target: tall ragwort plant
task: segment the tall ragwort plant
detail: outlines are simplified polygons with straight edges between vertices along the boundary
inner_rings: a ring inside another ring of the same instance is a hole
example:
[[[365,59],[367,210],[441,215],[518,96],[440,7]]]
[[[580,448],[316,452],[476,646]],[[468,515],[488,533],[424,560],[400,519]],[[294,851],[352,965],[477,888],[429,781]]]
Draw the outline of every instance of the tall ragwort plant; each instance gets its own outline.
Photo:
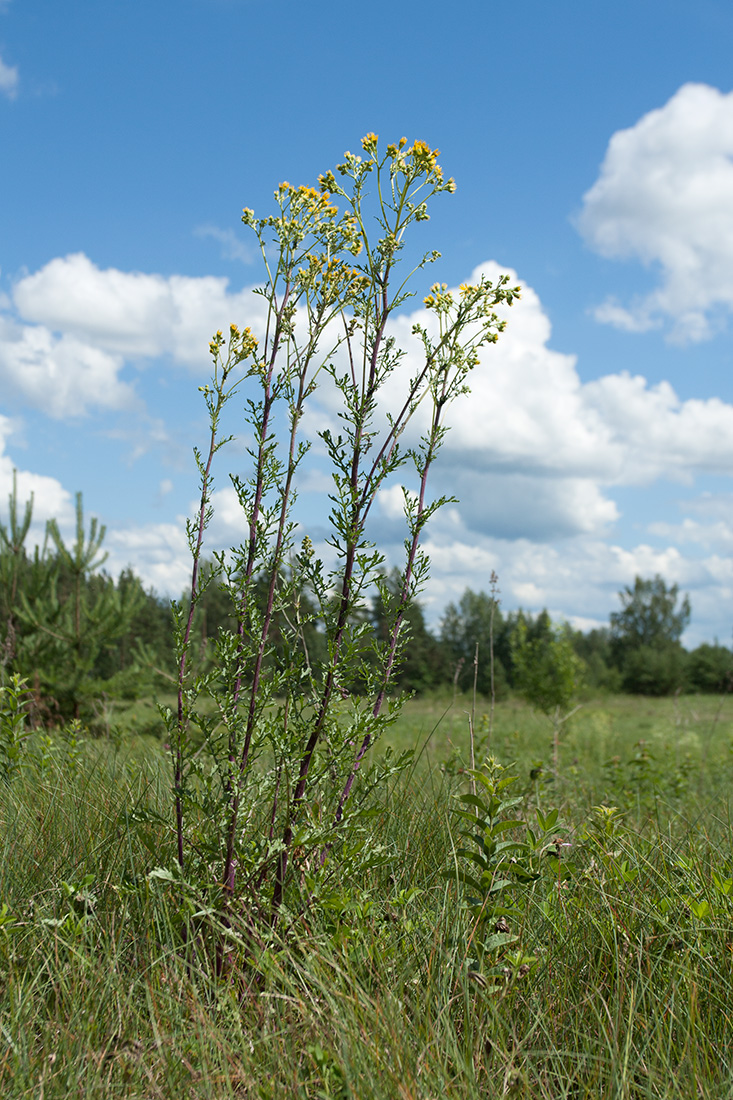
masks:
[[[363,800],[355,797],[362,762],[398,711],[395,702],[384,705],[406,641],[405,610],[426,579],[428,564],[419,542],[427,522],[444,501],[427,495],[428,474],[444,439],[446,407],[463,392],[481,346],[495,341],[505,322],[493,311],[518,296],[506,277],[461,287],[458,296],[435,284],[424,301],[430,319],[412,327],[421,352],[418,368],[403,380],[402,397],[386,409],[385,386],[400,381],[409,369],[390,329],[392,315],[410,296],[407,278],[395,277],[407,229],[428,218],[427,203],[436,194],[455,191],[427,143],[403,139],[380,152],[376,134],[362,139],[362,157],[348,152],[336,171],[319,177],[319,189],[282,183],[275,192],[276,213],[262,219],[246,208],[242,220],[256,235],[267,277],[259,293],[267,308],[259,335],[231,324],[228,338],[218,331],[210,344],[214,375],[202,389],[210,420],[208,447],[195,453],[201,482],[200,507],[187,529],[193,560],[190,602],[177,608],[178,707],[168,715],[173,759],[177,854],[182,875],[218,884],[220,913],[244,915],[252,927],[282,925],[374,855],[364,830]],[[216,568],[203,570],[204,536],[212,515],[212,459],[231,437],[222,436],[222,415],[228,403],[244,395],[246,429],[251,439],[251,474],[231,477],[247,526],[247,539],[228,553],[215,555]],[[330,565],[325,566],[293,518],[298,475],[313,440],[304,428],[304,417],[319,387],[338,403],[338,426],[315,433],[331,466]],[[404,489],[405,557],[397,597],[384,584],[384,554],[369,540],[368,521],[380,491],[408,472],[415,488]],[[195,674],[193,625],[196,605],[208,583],[223,585],[230,597],[237,630],[219,635],[213,671]],[[378,643],[360,608],[378,586],[390,613],[387,640]],[[402,446],[403,433],[420,408],[424,431],[417,446]],[[325,659],[312,661],[305,635],[317,621]],[[364,782],[364,790],[390,773],[388,763]],[[423,257],[411,274],[439,257],[434,251]],[[202,692],[213,699],[216,707],[199,705]],[[279,659],[273,660],[276,623]]]

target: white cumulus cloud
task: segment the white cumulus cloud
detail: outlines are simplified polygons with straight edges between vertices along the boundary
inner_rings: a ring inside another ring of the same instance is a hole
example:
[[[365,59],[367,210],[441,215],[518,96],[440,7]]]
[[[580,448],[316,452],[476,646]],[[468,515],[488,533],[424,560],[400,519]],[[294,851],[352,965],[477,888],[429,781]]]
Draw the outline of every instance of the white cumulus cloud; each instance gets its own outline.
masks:
[[[0,302],[0,378],[9,394],[55,418],[66,418],[84,414],[94,408],[141,410],[133,387],[120,376],[126,364],[140,366],[155,358],[201,372],[209,368],[209,342],[216,329],[226,330],[231,321],[257,328],[263,316],[263,302],[248,289],[230,293],[227,279],[207,276],[196,278],[101,269],[82,253],[53,259],[38,271],[18,279],[12,290],[12,300],[4,296]]]
[[[546,607],[555,619],[564,618],[583,629],[608,624],[609,612],[619,608],[618,593],[626,586],[632,586],[636,576],[649,577],[659,574],[669,583],[678,583],[680,591],[690,593],[694,619],[684,641],[693,646],[720,633],[721,608],[730,607],[733,600],[733,559],[712,552],[703,558],[688,557],[674,544],[656,548],[644,543],[625,548],[613,542],[585,536],[558,544],[539,544],[526,539],[506,540],[475,534],[457,522],[451,532],[448,525],[428,536],[424,547],[431,558],[431,580],[425,594],[429,618],[434,622],[448,601],[458,601],[466,588],[488,592],[492,570],[498,574],[502,606],[508,610],[519,606],[534,613]]]
[[[577,225],[588,244],[602,255],[614,259],[636,259],[660,272],[660,284],[650,293],[626,305],[610,299],[595,310],[596,319],[630,331],[642,331],[665,324],[673,341],[699,341],[710,337],[723,316],[733,310],[733,92],[727,94],[704,84],[686,84],[662,107],[646,114],[632,127],[613,134],[597,180],[585,196]]]
[[[37,272],[21,278],[14,286],[12,296],[15,307],[21,319],[42,325],[52,331],[72,335],[109,353],[132,359],[165,357],[197,370],[209,362],[208,347],[212,334],[218,329],[225,330],[231,322],[254,326],[264,311],[261,301],[248,290],[230,294],[227,278],[208,276],[201,277],[171,276],[99,268],[83,253],[53,259]]]
[[[104,567],[112,576],[131,565],[146,587],[153,587],[158,594],[178,598],[190,584],[191,574],[191,559],[187,543],[184,518],[179,516],[177,523],[169,522],[108,530],[104,546],[109,555]]]
[[[613,486],[645,486],[661,478],[685,483],[704,473],[733,474],[733,407],[718,398],[681,400],[668,382],[650,385],[645,378],[621,371],[584,384],[578,374],[575,357],[550,348],[551,326],[537,293],[524,285],[522,299],[507,311],[508,325],[496,344],[481,350],[481,363],[470,375],[471,396],[457,399],[446,416],[452,426],[435,469],[435,486],[462,501],[461,512],[474,530],[504,538],[526,537],[537,540],[608,532],[620,515],[612,496]],[[401,406],[405,381],[418,367],[419,346],[411,333],[413,323],[431,324],[427,311],[418,310],[401,318],[394,327],[397,338],[409,351],[404,369],[390,384],[386,396],[393,411]],[[481,274],[495,280],[503,269],[491,261],[474,270],[469,281],[476,282]],[[326,394],[324,421],[333,419],[332,395]],[[521,281],[516,272],[508,270],[512,283]]]
[[[657,385],[621,370],[584,384],[574,355],[552,348],[550,321],[535,289],[524,285],[522,300],[507,311],[509,325],[496,344],[486,348],[470,378],[472,393],[453,404],[448,417],[452,427],[434,472],[433,491],[459,498],[460,503],[438,514],[428,533],[435,578],[429,595],[437,607],[466,587],[486,588],[492,568],[501,574],[508,602],[565,611],[579,619],[605,618],[620,586],[656,572],[709,593],[710,614],[720,607],[730,582],[724,564],[728,545],[722,528],[705,544],[702,532],[690,527],[648,530],[648,535],[671,542],[664,550],[642,544],[631,550],[615,545],[620,510],[613,493],[617,486],[647,486],[660,479],[690,482],[703,474],[733,475],[733,407],[718,398],[682,401],[666,381]],[[198,369],[206,363],[209,335],[233,320],[260,328],[263,305],[250,289],[232,292],[226,280],[102,270],[81,254],[56,259],[15,283],[11,302],[0,305],[0,381],[30,406],[57,417],[70,417],[93,408],[125,408],[140,420],[136,394],[123,372],[155,358],[164,372],[177,364]],[[145,580],[164,593],[180,592],[190,569],[182,521],[118,530],[107,515],[111,571],[132,563]],[[420,347],[411,330],[414,322],[433,323],[420,307],[393,320],[392,333],[408,352],[384,396],[392,412],[401,406],[407,381],[419,364]],[[223,470],[219,471],[209,546],[229,546],[246,536],[246,519]],[[373,519],[397,556],[402,537],[400,491],[386,485]],[[334,394],[325,385],[302,425],[309,435],[337,420]],[[316,446],[302,470],[304,498],[333,489]],[[69,494],[51,478],[38,487],[69,511]],[[505,270],[493,261],[481,264],[469,278],[495,278]],[[404,442],[413,444],[422,426],[418,421]],[[673,542],[692,546],[692,555],[684,558]],[[162,440],[170,423],[159,423],[154,429]],[[319,503],[309,500],[307,511],[317,515]],[[6,483],[11,466],[0,457]],[[243,453],[231,448],[236,465]],[[159,499],[170,488],[163,479]],[[509,269],[512,283],[523,280]]]
[[[27,405],[39,409],[54,418],[72,418],[86,413],[90,407],[121,409],[136,407],[134,391],[118,377],[123,365],[123,359],[73,335],[65,334],[58,336],[42,325],[20,325],[0,315],[0,375],[7,392],[13,393]]]

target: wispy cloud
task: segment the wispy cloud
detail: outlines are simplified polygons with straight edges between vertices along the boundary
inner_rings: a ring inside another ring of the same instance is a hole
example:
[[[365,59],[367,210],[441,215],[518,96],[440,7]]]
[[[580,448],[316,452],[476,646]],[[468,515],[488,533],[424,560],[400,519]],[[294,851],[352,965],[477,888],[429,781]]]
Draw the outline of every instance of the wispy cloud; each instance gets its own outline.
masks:
[[[257,257],[255,250],[245,243],[232,228],[223,229],[212,224],[207,224],[196,227],[193,234],[200,238],[212,238],[220,243],[222,255],[225,259],[236,260],[246,264],[252,264]]]
[[[19,85],[19,71],[17,67],[6,64],[0,56],[0,92],[7,96],[11,100],[16,98]]]

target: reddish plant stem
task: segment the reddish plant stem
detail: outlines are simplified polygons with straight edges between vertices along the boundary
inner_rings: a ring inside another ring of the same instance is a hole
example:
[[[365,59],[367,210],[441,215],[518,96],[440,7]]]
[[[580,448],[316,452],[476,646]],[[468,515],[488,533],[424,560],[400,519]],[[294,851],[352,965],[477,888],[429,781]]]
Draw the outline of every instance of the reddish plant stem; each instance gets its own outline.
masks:
[[[362,394],[360,414],[356,427],[350,475],[350,485],[353,503],[349,535],[347,542],[338,615],[329,666],[315,723],[301,759],[298,780],[290,803],[289,812],[283,834],[283,848],[278,857],[272,904],[272,920],[274,926],[282,902],[289,855],[293,837],[292,823],[304,796],[313,755],[322,734],[330,707],[342,645],[350,608],[354,566],[357,548],[364,522],[361,500],[358,495],[360,465],[362,454],[365,415],[372,400],[379,356],[390,309],[387,294],[389,264],[385,270],[382,288],[382,310],[376,330],[369,365],[369,373]]]
[[[400,598],[399,608],[391,634],[387,661],[385,666],[383,680],[372,711],[374,719],[379,717],[390,681],[395,662],[400,632],[407,606],[415,560],[424,523],[426,485],[430,467],[435,454],[435,450],[440,424],[440,418],[444,402],[444,396],[442,401],[436,402],[429,445],[426,454],[421,476],[420,490],[413,534],[410,546]],[[345,804],[349,797],[360,765],[372,742],[372,734],[368,730],[356,755],[352,769],[339,801],[334,820],[334,826],[341,821]]]
[[[218,420],[224,400],[221,388],[225,383],[228,372],[225,368],[221,381],[216,408],[212,417],[212,425],[207,460],[202,477],[202,488],[197,523],[196,542],[193,554],[192,578],[189,611],[181,651],[178,674],[177,715],[176,740],[176,756],[174,774],[175,807],[177,842],[177,855],[180,868],[184,869],[184,851],[183,814],[181,792],[183,777],[183,744],[185,717],[184,708],[184,688],[188,650],[197,600],[201,550],[206,523],[206,512],[208,501],[211,465],[217,448],[216,444]]]
[[[259,437],[255,486],[255,495],[249,529],[248,554],[238,612],[238,639],[236,669],[229,733],[228,756],[229,774],[226,779],[225,788],[228,799],[238,798],[232,782],[237,766],[236,722],[235,717],[241,691],[245,640],[245,622],[252,575],[256,556],[257,523],[259,518],[264,488],[264,476],[269,423],[274,397],[272,389],[272,381],[281,338],[283,313],[289,296],[289,287],[287,285],[282,304],[276,309],[275,328],[265,381],[262,420]],[[225,890],[229,889],[233,854],[228,841],[225,861],[228,871],[224,878]],[[265,349],[269,340],[271,317],[270,311],[267,321],[265,343]]]
[[[257,525],[260,514],[264,489],[264,474],[270,418],[275,397],[273,391],[272,382],[282,334],[282,320],[291,289],[287,284],[282,302],[277,312],[273,343],[268,365],[265,387],[262,422],[258,447],[258,454],[255,484],[255,494],[250,521],[248,552],[238,618],[238,631],[239,639],[237,676],[235,681],[234,700],[234,710],[236,708],[241,690],[242,678],[242,655],[244,647],[244,621],[246,616],[248,595],[256,558],[257,540]],[[236,762],[236,758],[229,760],[233,766]]]
[[[236,790],[230,796],[230,811],[223,881],[230,896],[234,893],[234,847],[240,803],[240,784],[247,766],[256,719],[258,695],[264,658],[272,620],[276,590],[283,553],[293,480],[297,464],[296,458],[297,430],[307,389],[306,376],[308,365],[308,360],[300,372],[297,400],[293,411],[288,452],[288,465],[286,479],[281,495],[281,505],[272,563],[265,611],[252,678],[249,700],[245,737],[238,767],[240,781]]]

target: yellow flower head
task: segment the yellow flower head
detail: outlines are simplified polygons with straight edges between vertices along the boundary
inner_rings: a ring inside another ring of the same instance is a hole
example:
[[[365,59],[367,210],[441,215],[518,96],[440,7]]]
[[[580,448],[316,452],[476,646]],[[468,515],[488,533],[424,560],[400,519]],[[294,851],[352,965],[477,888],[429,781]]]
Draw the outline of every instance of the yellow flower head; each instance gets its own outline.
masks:
[[[362,138],[361,144],[364,151],[369,152],[376,151],[378,140],[378,135],[370,131],[366,136]]]
[[[432,150],[426,142],[417,139],[407,151],[407,155],[411,156],[416,167],[434,175],[435,179],[434,182],[440,182],[441,171],[437,165],[437,159],[439,155],[439,149]]]
[[[319,175],[318,179],[320,188],[322,192],[332,192],[336,190],[336,181],[333,172],[330,171],[324,174]]]
[[[319,200],[319,193],[312,187],[301,185],[298,189],[298,194],[304,198],[309,198],[313,200]]]
[[[258,340],[254,335],[249,327],[245,327],[241,335],[240,355],[244,358],[254,354],[258,344]]]

